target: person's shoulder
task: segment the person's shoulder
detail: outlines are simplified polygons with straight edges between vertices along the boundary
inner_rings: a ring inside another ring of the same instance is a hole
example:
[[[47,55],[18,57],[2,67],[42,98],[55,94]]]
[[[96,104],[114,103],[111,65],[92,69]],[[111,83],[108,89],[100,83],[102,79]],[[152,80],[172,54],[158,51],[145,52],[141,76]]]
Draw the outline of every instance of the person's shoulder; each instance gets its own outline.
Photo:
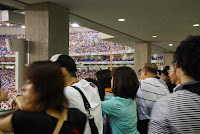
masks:
[[[12,120],[14,121],[18,121],[16,122],[20,121],[26,123],[24,122],[30,121],[34,121],[38,119],[45,119],[43,118],[47,117],[42,115],[43,113],[38,112],[24,111],[18,111],[14,113],[13,114]]]
[[[169,94],[165,96],[164,96],[158,100],[155,104],[155,106],[161,106],[161,107],[165,105],[167,105],[175,98],[184,91],[176,91],[176,92]]]
[[[69,121],[73,122],[77,122],[77,123],[81,121],[84,121],[82,122],[86,121],[86,117],[87,118],[85,114],[78,109],[74,108],[68,108],[68,113]]]

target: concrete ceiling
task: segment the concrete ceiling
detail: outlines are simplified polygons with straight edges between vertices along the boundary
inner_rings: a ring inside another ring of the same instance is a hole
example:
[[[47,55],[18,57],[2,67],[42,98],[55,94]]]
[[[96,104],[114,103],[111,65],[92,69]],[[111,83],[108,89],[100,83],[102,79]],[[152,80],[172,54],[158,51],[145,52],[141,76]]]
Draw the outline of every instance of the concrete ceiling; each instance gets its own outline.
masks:
[[[40,3],[45,2],[52,2],[69,9],[70,13],[70,20],[71,22],[75,21],[80,22],[80,25],[85,26],[89,25],[89,27],[102,32],[115,36],[115,41],[120,42],[125,42],[125,45],[131,45],[135,42],[146,41],[150,41],[154,44],[157,49],[161,49],[165,51],[175,51],[176,48],[181,40],[185,39],[189,35],[195,35],[200,34],[200,27],[193,27],[193,24],[200,23],[200,15],[199,17],[200,10],[199,6],[200,4],[200,0],[122,0],[59,0],[14,0],[16,2],[23,2],[20,4],[25,5]],[[118,22],[116,19],[123,18],[127,20],[124,22]],[[173,47],[169,47],[169,43],[175,44]],[[152,38],[152,35],[157,35],[157,38]],[[8,1],[12,2],[13,0],[5,0]],[[4,0],[0,0],[0,2]]]

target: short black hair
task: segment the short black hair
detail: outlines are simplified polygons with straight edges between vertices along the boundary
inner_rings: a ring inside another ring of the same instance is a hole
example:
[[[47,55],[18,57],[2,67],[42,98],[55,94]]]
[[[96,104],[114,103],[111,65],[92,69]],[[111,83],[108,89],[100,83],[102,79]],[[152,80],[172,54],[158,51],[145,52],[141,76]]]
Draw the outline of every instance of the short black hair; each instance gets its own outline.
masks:
[[[168,70],[170,69],[170,66],[165,66],[165,68],[160,72],[166,75],[168,78],[169,76]]]
[[[118,96],[124,98],[129,98],[129,97],[133,99],[135,98],[139,85],[139,84],[135,71],[129,67],[124,66],[122,67],[121,67],[113,69],[112,73],[113,81],[113,85],[112,90],[115,96]]]
[[[193,78],[198,81],[200,80],[200,53],[200,36],[189,36],[184,40],[183,40],[177,48],[175,52],[175,60],[178,67],[181,67],[185,74]]]
[[[95,73],[97,80],[102,84],[104,88],[111,88],[111,78],[112,80],[111,75],[111,71],[108,69],[104,70],[99,70],[99,71]]]

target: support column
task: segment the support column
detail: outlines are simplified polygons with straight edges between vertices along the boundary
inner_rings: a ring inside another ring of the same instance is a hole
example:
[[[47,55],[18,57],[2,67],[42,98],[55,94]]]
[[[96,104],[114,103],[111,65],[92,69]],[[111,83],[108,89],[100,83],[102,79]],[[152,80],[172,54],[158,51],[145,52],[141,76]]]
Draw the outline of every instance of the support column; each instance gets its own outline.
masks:
[[[174,56],[174,53],[170,52],[165,52],[164,55],[164,66],[167,66],[171,64],[173,60]]]
[[[51,58],[51,56],[57,53],[63,53],[68,55],[69,53],[69,13],[68,9],[66,9],[55,4],[47,2],[48,3],[43,3],[31,5],[25,8],[25,24],[26,28],[25,31],[25,35],[26,39],[30,39],[30,63],[40,60],[47,60]]]
[[[136,43],[134,47],[134,69],[138,77],[138,73],[139,69],[141,69],[144,65],[144,63],[151,63],[151,42],[148,42],[144,43]]]

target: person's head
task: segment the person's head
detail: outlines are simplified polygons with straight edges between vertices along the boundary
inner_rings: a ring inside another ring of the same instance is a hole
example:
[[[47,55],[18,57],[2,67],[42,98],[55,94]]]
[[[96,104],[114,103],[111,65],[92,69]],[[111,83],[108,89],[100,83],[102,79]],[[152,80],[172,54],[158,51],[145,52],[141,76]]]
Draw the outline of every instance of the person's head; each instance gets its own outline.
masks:
[[[176,68],[177,68],[176,72],[177,76],[180,81],[181,85],[183,82],[183,77],[181,76],[186,76],[190,78],[192,80],[199,81],[200,79],[200,53],[200,36],[189,36],[189,37],[182,41],[178,47],[177,48],[175,52],[175,59],[174,57],[176,64]]]
[[[60,68],[57,64],[50,61],[38,61],[33,63],[25,70],[25,74],[26,82],[22,87],[22,91],[24,91],[23,95],[33,107],[34,110],[39,111],[45,111],[48,109],[54,109],[58,111],[61,111],[64,106],[64,103],[66,106],[67,102],[63,92],[64,86],[64,80]]]
[[[76,65],[74,61],[70,56],[63,54],[56,54],[52,56],[50,60],[50,61],[58,63],[60,65],[62,72],[65,78],[66,76],[69,77],[75,77],[76,79],[76,72],[77,70]]]
[[[178,82],[178,79],[176,73],[176,71],[175,62],[172,62],[170,66],[169,73],[169,75],[171,83],[176,84],[177,86]]]
[[[129,98],[129,97],[133,99],[135,98],[139,85],[139,84],[135,71],[129,67],[124,66],[122,67],[116,68],[112,71],[111,76],[112,76],[111,85],[112,90],[114,95],[117,96],[124,98]]]
[[[158,69],[157,68],[156,64],[152,63],[145,63],[141,71],[141,77],[140,75],[141,80],[145,80],[144,79],[152,77],[155,78],[157,74]]]
[[[161,76],[164,82],[168,82],[166,81],[169,80],[169,73],[168,72],[170,67],[169,66],[165,66],[165,67],[161,72]]]
[[[104,87],[105,88],[110,88],[111,86],[111,71],[108,69],[104,70],[101,70],[95,73],[97,80],[101,82],[101,83]]]

